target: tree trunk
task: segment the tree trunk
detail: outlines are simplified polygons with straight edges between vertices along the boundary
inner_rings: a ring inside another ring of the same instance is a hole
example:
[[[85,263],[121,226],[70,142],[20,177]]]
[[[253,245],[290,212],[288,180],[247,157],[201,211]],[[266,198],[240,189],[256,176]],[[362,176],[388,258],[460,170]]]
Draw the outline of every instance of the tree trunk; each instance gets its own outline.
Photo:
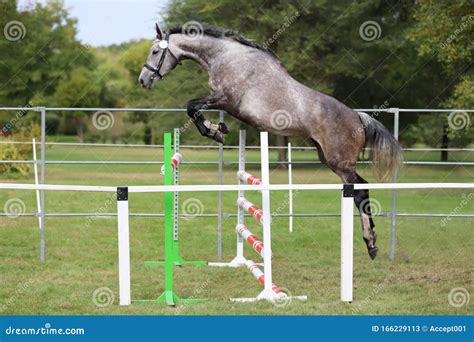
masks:
[[[448,147],[449,142],[448,133],[448,128],[445,124],[443,128],[443,133],[442,137],[441,146],[442,149],[447,149]],[[441,161],[448,161],[448,151],[446,150],[442,150],[441,153]]]
[[[287,150],[288,138],[285,136],[277,136],[276,141],[278,147],[278,168],[282,168],[285,169],[288,167],[287,160]]]
[[[151,143],[152,135],[152,131],[150,126],[149,125],[145,125],[145,129],[144,140],[145,145],[150,145]]]
[[[77,119],[76,120],[77,134],[80,143],[84,143],[84,126],[82,121],[83,120],[79,118]]]

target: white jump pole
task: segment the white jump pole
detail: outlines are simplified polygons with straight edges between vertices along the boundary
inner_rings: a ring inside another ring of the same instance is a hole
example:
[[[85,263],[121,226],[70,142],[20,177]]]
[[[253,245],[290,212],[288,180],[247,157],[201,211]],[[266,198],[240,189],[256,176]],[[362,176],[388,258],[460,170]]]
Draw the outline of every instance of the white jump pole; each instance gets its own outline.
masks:
[[[261,190],[262,198],[263,222],[263,242],[265,247],[264,250],[264,272],[265,276],[264,283],[264,290],[258,297],[262,296],[265,298],[271,300],[276,296],[272,288],[272,271],[271,238],[271,234],[270,195],[270,190]],[[261,150],[261,175],[262,185],[267,186],[270,184],[269,177],[269,166],[268,143],[268,132],[260,132]]]
[[[130,266],[130,255],[129,232],[129,217],[128,194],[128,187],[119,187],[117,190],[117,209],[118,231],[118,241],[119,263],[119,299],[120,305],[130,305],[131,303]]]
[[[36,144],[36,140],[37,139],[33,138],[32,143],[33,150],[34,172],[35,185],[39,185],[39,180],[37,162]],[[37,204],[38,220],[40,232],[42,229],[42,222],[41,215],[42,209],[40,197],[40,191],[36,189],[36,200]]]
[[[353,226],[354,204],[354,184],[344,184],[341,199],[341,301],[352,302],[353,298]]]

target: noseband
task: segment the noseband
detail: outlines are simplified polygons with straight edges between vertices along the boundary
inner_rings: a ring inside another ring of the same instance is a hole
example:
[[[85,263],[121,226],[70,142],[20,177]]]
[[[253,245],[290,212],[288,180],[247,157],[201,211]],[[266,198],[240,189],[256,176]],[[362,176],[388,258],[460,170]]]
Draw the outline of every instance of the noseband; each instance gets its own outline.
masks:
[[[154,67],[146,63],[145,62],[144,67],[150,71],[160,79],[163,79],[163,75],[160,72],[162,66],[164,62],[166,55],[167,52],[175,59],[178,61],[178,64],[181,64],[179,60],[169,49],[169,33],[168,31],[165,35],[166,46],[167,47],[163,48],[163,52],[158,63],[156,67]]]

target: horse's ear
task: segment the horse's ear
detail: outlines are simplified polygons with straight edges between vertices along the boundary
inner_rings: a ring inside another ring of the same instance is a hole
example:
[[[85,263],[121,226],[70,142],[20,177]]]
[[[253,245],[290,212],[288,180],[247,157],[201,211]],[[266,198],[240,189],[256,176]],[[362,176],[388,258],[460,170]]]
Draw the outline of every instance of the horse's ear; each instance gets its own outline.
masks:
[[[162,39],[163,35],[163,33],[158,24],[159,23],[155,23],[156,33],[156,38],[160,40]]]

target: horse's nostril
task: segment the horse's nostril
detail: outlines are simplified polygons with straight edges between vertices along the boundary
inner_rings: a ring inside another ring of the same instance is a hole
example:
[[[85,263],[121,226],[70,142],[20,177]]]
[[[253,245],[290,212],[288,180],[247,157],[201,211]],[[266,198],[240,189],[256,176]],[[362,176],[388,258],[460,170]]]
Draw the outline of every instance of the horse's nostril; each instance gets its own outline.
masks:
[[[144,84],[144,80],[141,78],[140,77],[139,81],[142,86]]]

